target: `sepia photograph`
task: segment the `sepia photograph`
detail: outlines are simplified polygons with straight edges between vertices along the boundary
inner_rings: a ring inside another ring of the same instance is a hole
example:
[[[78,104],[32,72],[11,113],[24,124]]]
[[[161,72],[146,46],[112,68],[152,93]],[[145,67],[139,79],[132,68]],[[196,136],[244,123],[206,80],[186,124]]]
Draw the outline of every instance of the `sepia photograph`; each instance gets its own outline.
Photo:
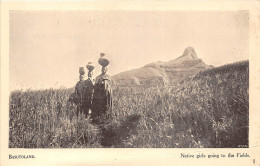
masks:
[[[131,1],[120,2],[93,1],[89,2],[17,2],[1,3],[1,165],[33,165],[37,162],[41,165],[169,165],[173,163],[179,165],[220,165],[258,165],[260,161],[259,131],[260,103],[259,70],[259,36],[260,24],[259,15],[260,3],[256,1],[226,2],[219,1],[203,3],[188,2],[137,2]]]
[[[212,12],[190,12],[118,11],[10,11],[10,72],[9,143],[9,148],[104,148],[108,147],[117,148],[233,148],[248,147],[249,117],[249,85],[248,36],[249,20],[248,11],[238,11]]]

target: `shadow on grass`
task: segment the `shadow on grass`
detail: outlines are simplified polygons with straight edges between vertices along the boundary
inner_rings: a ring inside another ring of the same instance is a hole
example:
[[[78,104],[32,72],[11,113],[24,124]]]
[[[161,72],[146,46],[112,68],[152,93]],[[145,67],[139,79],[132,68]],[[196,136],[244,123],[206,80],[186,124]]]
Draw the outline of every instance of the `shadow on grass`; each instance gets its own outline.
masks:
[[[137,125],[139,124],[139,121],[141,117],[142,116],[135,114],[132,115],[127,116],[118,122],[119,121],[114,121],[109,123],[105,123],[101,125],[100,125],[102,133],[101,144],[104,147],[120,147],[121,143],[127,140],[130,135],[135,133]]]

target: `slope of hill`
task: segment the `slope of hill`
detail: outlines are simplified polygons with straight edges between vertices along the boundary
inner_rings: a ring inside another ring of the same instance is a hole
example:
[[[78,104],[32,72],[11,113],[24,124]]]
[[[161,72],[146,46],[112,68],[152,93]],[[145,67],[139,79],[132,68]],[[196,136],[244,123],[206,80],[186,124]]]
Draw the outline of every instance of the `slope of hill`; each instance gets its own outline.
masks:
[[[194,77],[191,77],[169,86],[149,86],[121,87],[115,86],[113,92],[113,109],[110,115],[109,123],[102,127],[98,126],[92,124],[91,119],[76,116],[76,106],[68,102],[68,98],[72,91],[67,89],[53,90],[53,89],[37,91],[18,91],[12,92],[10,97],[9,126],[9,148],[82,148],[101,147],[154,148],[227,148],[243,146],[248,148],[249,112],[249,96],[248,92],[249,84],[249,62],[246,61],[215,68],[201,72]]]
[[[183,118],[181,120],[173,116],[173,120],[175,124],[183,124],[180,126],[175,126],[178,127],[191,129],[192,133],[200,137],[208,140],[210,144],[214,144],[217,147],[239,147],[239,145],[244,145],[248,148],[249,110],[249,61],[243,61],[218,67],[198,73],[195,77],[187,79],[172,87],[170,92],[168,91],[169,98],[173,110],[180,110],[179,114]],[[182,123],[178,122],[183,121]]]
[[[199,59],[193,47],[187,47],[184,51],[183,55],[173,60],[166,62],[157,62],[148,64],[141,68],[135,69],[128,71],[120,73],[112,77],[113,81],[115,85],[148,85],[160,83],[164,84],[168,84],[170,82],[175,82],[186,78],[194,75],[201,71],[212,68],[213,66],[205,64],[202,59]]]

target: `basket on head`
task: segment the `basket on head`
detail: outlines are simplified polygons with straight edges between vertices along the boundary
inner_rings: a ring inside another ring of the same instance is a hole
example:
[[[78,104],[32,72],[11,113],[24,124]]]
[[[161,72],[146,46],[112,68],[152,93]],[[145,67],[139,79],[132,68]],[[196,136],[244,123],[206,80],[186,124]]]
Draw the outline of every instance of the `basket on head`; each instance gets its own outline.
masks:
[[[104,53],[100,53],[100,59],[99,57],[98,62],[101,66],[105,67],[109,65],[110,61],[106,58]]]
[[[93,63],[92,62],[88,62],[88,65],[87,63],[86,68],[90,71],[94,70],[95,67]]]
[[[79,67],[79,73],[80,75],[84,75],[85,73],[84,67]]]

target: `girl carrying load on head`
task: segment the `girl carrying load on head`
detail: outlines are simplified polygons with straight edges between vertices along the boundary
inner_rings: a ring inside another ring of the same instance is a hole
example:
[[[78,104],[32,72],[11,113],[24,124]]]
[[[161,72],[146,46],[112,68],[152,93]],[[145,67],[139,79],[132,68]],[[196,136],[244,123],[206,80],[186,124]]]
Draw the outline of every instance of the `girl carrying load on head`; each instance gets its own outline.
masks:
[[[108,59],[107,59],[103,56],[106,54],[102,53],[101,52],[101,56],[98,61],[99,63],[102,67],[102,73],[98,76],[96,77],[94,89],[93,103],[92,108],[92,112],[93,110],[91,117],[93,118],[94,122],[99,122],[104,118],[106,119],[108,114],[107,113],[112,110],[112,93],[111,80],[110,76],[106,74],[107,70],[107,66],[109,63]]]

